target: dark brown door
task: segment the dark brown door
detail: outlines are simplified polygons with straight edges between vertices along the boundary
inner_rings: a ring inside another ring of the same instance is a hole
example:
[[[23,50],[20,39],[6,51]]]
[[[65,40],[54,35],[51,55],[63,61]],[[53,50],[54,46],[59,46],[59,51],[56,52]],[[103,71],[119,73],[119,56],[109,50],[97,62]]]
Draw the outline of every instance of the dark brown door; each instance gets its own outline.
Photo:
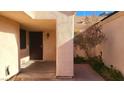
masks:
[[[43,56],[43,33],[41,32],[30,32],[29,35],[30,40],[29,38],[30,46],[30,59],[33,60],[42,60]]]

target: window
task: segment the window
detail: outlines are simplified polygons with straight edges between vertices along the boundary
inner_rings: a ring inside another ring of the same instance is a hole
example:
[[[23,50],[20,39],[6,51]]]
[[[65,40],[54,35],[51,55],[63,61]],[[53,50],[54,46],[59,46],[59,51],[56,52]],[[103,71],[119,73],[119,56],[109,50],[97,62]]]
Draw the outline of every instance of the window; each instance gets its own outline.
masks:
[[[20,49],[25,49],[26,47],[26,31],[24,29],[20,29]]]

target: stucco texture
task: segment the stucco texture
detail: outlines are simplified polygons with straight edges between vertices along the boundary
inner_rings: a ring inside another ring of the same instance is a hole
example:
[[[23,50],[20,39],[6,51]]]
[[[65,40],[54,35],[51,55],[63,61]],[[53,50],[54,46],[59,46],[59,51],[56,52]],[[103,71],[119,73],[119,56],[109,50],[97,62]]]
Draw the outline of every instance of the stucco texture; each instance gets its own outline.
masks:
[[[109,22],[105,24],[103,24],[103,31],[105,34],[107,40],[102,44],[103,59],[106,65],[110,66],[111,65],[112,65],[117,69],[121,71],[124,76],[124,68],[123,70],[124,66],[124,42],[123,44],[124,36],[124,16],[123,16],[116,18],[116,19]]]
[[[18,65],[19,57],[19,53],[18,55],[19,49],[19,37],[18,39],[19,35],[19,24],[9,19],[5,18],[1,16],[0,17],[0,80],[5,80],[17,73],[18,73],[19,69]],[[8,68],[9,76],[7,73],[7,67]]]
[[[55,19],[56,21],[56,72],[56,76],[63,76],[72,77],[74,75],[73,66],[74,65],[73,60],[73,45],[74,29],[74,12],[63,12],[65,11],[61,12],[44,12],[40,11],[42,12],[26,12],[34,19],[40,20],[43,19]],[[49,48],[44,48],[44,50],[45,52],[45,49],[51,51],[52,50],[54,50],[53,47],[52,49],[53,45],[52,46],[50,44],[52,43],[49,41],[46,42],[50,42],[49,46]],[[44,55],[44,58],[48,58],[46,57],[45,56],[47,53],[48,55],[48,51],[47,51],[45,55]],[[51,57],[49,57],[51,60],[52,55]],[[44,30],[42,31],[46,31],[48,30]],[[48,47],[48,44],[44,43],[47,45]],[[50,45],[51,47],[51,48],[50,50]],[[51,31],[50,33],[52,34]],[[54,53],[52,54],[54,55]],[[54,58],[55,58],[55,57],[52,57]]]
[[[74,71],[73,65],[74,67],[73,58],[73,45],[74,29],[74,15],[69,15],[65,13],[59,13],[58,15],[57,22],[57,26],[56,30],[58,31],[56,31],[57,37],[57,51],[56,66],[56,76],[64,76],[73,77],[74,73],[73,69]]]
[[[39,32],[43,32],[43,48],[42,46],[43,50],[44,51],[40,51],[43,52],[43,59],[42,60],[46,61],[55,62],[56,60],[56,31],[37,31]],[[30,56],[29,51],[30,53],[29,48],[29,41],[30,43],[29,38],[29,32],[31,31],[26,31],[26,48],[24,49],[20,49],[20,61],[22,64],[28,62],[30,60]],[[47,34],[49,34],[49,37],[47,37]]]
[[[118,13],[111,16],[104,20],[99,22],[100,25],[102,25],[102,31],[105,35],[105,41],[104,41],[100,44],[98,45],[90,51],[91,55],[90,53],[91,56],[96,56],[100,55],[100,52],[102,52],[102,54],[103,62],[104,62],[106,66],[110,67],[112,64],[114,68],[117,69],[124,75],[124,68],[123,70],[124,66],[124,42],[123,44],[124,36],[124,12],[118,12]],[[75,47],[75,52],[74,52],[76,57],[76,55],[77,55],[85,57],[85,52],[78,47]]]
[[[53,62],[57,61],[56,60],[56,31],[46,31],[44,32],[43,33],[43,60]],[[48,35],[49,33],[49,37]]]
[[[0,37],[1,45],[3,45],[4,46],[0,46],[0,63],[3,65],[0,65],[1,69],[0,71],[1,75],[1,78],[5,78],[5,70],[6,66],[9,66],[10,73],[10,77],[19,72],[18,71],[19,67],[18,68],[19,63],[17,62],[22,61],[20,62],[24,61],[22,60],[24,57],[24,60],[28,60],[28,53],[30,52],[28,49],[28,43],[30,42],[27,42],[27,48],[23,50],[20,50],[19,47],[19,28],[20,30],[19,24],[22,26],[26,27],[29,31],[42,31],[43,33],[43,59],[52,61],[52,60],[56,61],[56,76],[64,76],[71,77],[74,75],[73,66],[74,65],[73,60],[73,47],[74,27],[74,12],[59,12],[55,11],[57,12],[45,12],[47,13],[41,12],[29,12],[27,13],[32,15],[31,16],[26,14],[25,12],[1,12],[0,14],[6,17],[10,18],[11,19],[2,18],[0,16],[1,21],[0,22]],[[48,39],[46,36],[46,35],[47,31],[50,35]],[[15,20],[17,22],[15,22],[11,20]],[[20,57],[19,55],[20,53]]]

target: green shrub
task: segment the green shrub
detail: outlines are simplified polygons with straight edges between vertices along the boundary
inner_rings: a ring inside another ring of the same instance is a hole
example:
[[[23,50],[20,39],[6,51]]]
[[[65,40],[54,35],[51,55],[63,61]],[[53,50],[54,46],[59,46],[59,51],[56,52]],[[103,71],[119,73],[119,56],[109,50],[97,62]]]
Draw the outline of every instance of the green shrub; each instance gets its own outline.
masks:
[[[109,70],[109,71],[111,75],[112,78],[113,76],[113,80],[124,80],[124,78],[121,73],[120,71],[114,69],[112,65],[110,69]]]
[[[88,59],[90,64],[93,68],[94,69],[100,72],[100,70],[104,65],[103,61],[102,63],[101,60],[96,57],[91,57]]]
[[[86,63],[87,59],[84,57],[83,57],[78,56],[74,58],[74,64],[79,64]]]
[[[74,63],[76,64],[89,63],[94,70],[99,74],[106,80],[115,81],[120,81],[124,80],[124,78],[120,71],[119,71],[115,69],[114,68],[111,64],[110,68],[104,65],[104,62],[103,62],[101,57],[99,56],[86,58],[84,57],[83,57],[78,56],[74,58]]]
[[[113,68],[113,67],[111,64],[110,68],[104,65],[103,61],[102,61],[101,57],[91,57],[87,60],[89,60],[89,63],[94,70],[98,73],[106,80],[110,80],[115,81],[124,80],[124,78],[120,71],[117,70]]]

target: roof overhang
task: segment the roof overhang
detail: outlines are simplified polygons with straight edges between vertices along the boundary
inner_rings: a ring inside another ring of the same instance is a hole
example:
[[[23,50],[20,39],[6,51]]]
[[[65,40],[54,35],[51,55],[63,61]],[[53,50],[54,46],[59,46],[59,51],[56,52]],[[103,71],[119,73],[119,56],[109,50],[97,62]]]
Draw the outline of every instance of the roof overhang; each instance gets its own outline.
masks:
[[[34,15],[33,15],[31,11],[29,16],[29,12],[27,13],[23,11],[1,11],[0,14],[1,15],[8,18],[13,20],[19,23],[20,23],[21,26],[31,31],[52,31],[56,30],[56,19],[55,18],[47,19],[49,18],[39,19],[38,20],[33,18]]]

